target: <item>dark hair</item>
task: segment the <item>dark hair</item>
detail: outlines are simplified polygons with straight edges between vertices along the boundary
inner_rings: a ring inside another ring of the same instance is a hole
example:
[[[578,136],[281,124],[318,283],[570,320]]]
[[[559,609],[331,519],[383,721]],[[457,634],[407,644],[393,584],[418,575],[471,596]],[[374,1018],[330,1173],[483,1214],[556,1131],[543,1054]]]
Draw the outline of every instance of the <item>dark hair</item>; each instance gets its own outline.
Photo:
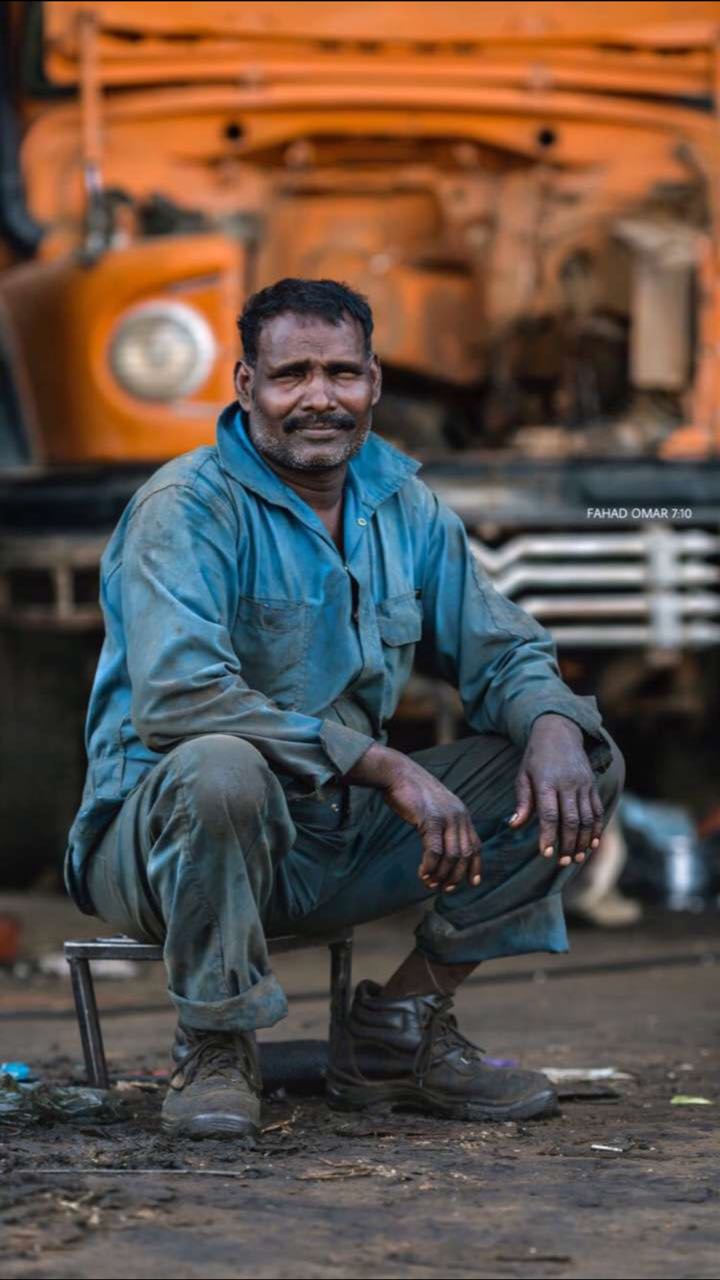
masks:
[[[248,299],[237,323],[241,334],[245,361],[252,366],[256,363],[260,331],[263,324],[281,314],[288,313],[318,317],[337,326],[348,316],[360,323],[364,335],[366,356],[370,356],[373,327],[372,312],[366,298],[345,284],[326,279],[284,278],[260,290]]]

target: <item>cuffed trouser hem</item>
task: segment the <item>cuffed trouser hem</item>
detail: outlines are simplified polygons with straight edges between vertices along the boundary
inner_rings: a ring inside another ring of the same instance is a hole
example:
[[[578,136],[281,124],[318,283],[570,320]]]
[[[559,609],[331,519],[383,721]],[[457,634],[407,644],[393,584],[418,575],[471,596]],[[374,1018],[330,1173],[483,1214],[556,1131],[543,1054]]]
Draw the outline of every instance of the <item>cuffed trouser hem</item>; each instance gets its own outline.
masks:
[[[415,932],[417,949],[430,960],[442,964],[481,962],[504,956],[512,956],[534,952],[565,953],[569,948],[561,896],[558,891],[546,897],[502,914],[491,920],[480,922],[458,929],[444,916],[433,910],[427,913]]]
[[[245,991],[227,1000],[209,1003],[192,1000],[169,991],[170,997],[178,1011],[179,1019],[183,1026],[197,1030],[218,1031],[250,1031],[260,1028],[272,1026],[287,1015],[288,1009],[285,995],[275,975],[271,973],[264,976]]]

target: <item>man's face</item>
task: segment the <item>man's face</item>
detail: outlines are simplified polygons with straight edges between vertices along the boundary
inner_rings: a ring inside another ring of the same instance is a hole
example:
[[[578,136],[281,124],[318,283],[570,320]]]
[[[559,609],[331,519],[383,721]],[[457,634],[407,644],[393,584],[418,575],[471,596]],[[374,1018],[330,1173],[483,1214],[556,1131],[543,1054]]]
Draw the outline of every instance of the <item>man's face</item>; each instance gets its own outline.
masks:
[[[257,360],[254,368],[241,361],[236,371],[235,385],[240,404],[248,415],[250,436],[259,452],[278,464],[296,471],[320,471],[338,467],[359,452],[372,427],[372,408],[380,397],[381,377],[377,357],[366,355],[362,327],[348,316],[338,326],[315,317],[284,313],[264,323],[259,334]]]

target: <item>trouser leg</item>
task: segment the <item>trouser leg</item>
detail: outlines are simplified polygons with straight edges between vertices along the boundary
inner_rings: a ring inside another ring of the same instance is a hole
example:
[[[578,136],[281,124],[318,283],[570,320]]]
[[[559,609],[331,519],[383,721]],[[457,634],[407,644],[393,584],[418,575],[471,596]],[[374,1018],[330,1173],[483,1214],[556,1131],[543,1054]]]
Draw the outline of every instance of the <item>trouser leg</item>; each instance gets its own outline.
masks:
[[[559,869],[556,858],[546,859],[538,853],[539,828],[535,817],[518,831],[507,825],[515,807],[515,783],[522,756],[521,751],[499,735],[479,735],[415,754],[414,758],[464,801],[483,844],[483,879],[479,887],[465,884],[450,895],[430,893],[416,876],[421,854],[418,834],[389,810],[379,795],[370,798],[360,831],[346,859],[339,859],[324,887],[324,902],[302,922],[302,928],[314,929],[355,924],[382,917],[405,906],[435,898],[416,932],[416,946],[434,963],[476,963],[496,957],[537,951],[562,952],[568,949],[562,902],[562,890],[579,870],[579,864]],[[623,786],[624,766],[620,753],[614,746],[612,766],[595,778],[608,818],[613,811]]]
[[[274,1024],[288,1012],[285,996],[270,968],[263,922],[278,863],[293,845],[295,831],[282,787],[259,753],[243,740],[227,735],[208,735],[187,741],[169,753],[129,797],[90,861],[88,890],[99,915],[116,928],[142,939],[163,942],[169,992],[184,1025],[199,1030],[249,1030]]]

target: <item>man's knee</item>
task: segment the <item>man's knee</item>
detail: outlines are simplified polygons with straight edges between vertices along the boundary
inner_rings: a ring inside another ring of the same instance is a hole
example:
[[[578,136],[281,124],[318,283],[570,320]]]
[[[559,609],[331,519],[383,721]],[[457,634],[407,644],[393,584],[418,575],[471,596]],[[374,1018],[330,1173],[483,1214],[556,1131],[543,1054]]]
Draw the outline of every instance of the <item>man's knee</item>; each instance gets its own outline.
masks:
[[[209,734],[187,740],[171,752],[172,764],[188,803],[203,823],[213,822],[217,817],[228,814],[237,818],[244,813],[255,812],[264,804],[272,774],[263,756],[249,743],[243,739],[230,734]]]

